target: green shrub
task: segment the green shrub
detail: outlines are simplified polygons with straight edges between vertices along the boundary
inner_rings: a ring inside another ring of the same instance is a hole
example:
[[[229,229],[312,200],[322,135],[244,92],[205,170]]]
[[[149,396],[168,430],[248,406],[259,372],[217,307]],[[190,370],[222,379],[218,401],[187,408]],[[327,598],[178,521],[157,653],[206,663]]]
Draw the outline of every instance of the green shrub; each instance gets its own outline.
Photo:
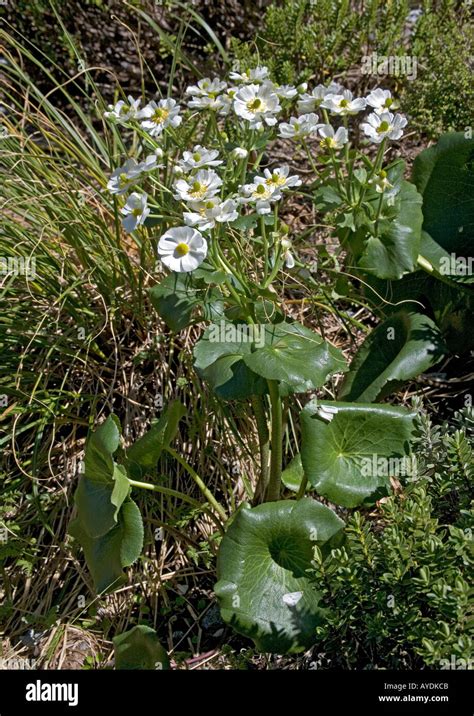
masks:
[[[435,136],[444,130],[460,131],[472,125],[474,102],[473,64],[474,52],[474,26],[471,19],[472,5],[468,2],[455,2],[455,0],[442,0],[442,3],[426,3],[432,6],[421,17],[417,24],[413,39],[412,51],[418,60],[418,76],[416,81],[407,84],[403,98],[403,107],[410,114],[413,124],[429,135]]]
[[[434,427],[425,416],[420,427],[419,443],[416,449],[421,478],[409,483],[403,491],[384,500],[376,517],[357,512],[348,521],[345,546],[332,551],[326,561],[319,563],[316,574],[318,588],[322,590],[331,614],[325,625],[319,629],[320,641],[319,648],[332,667],[355,668],[472,668],[473,652],[469,627],[473,619],[468,607],[472,600],[472,512],[469,508],[473,493],[472,445],[464,429],[446,433],[444,428]]]
[[[409,7],[409,2],[385,3],[380,0],[365,0],[357,10],[349,0],[338,1],[330,0],[286,0],[280,5],[271,4],[265,14],[260,32],[254,41],[247,43],[234,41],[234,49],[237,59],[252,66],[258,63],[267,65],[277,80],[281,82],[301,82],[313,74],[319,80],[346,70],[354,63],[359,63],[364,55],[376,50],[381,54],[386,55],[393,53],[402,34]],[[259,52],[256,56],[255,44]]]

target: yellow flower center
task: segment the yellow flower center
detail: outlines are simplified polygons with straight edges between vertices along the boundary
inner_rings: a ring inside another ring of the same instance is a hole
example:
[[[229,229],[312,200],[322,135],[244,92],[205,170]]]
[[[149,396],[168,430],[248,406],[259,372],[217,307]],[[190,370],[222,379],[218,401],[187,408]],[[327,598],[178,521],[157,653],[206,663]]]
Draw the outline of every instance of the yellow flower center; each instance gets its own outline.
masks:
[[[152,121],[157,124],[161,124],[166,120],[170,113],[168,109],[162,108],[157,108],[154,113],[152,117]]]
[[[384,106],[388,108],[393,104],[393,98],[387,98],[385,101]]]
[[[276,186],[280,186],[285,184],[285,178],[281,176],[276,173],[274,173],[264,181],[269,186],[275,185]]]
[[[182,242],[180,242],[176,247],[175,252],[180,256],[184,256],[190,251],[189,247],[186,243]]]
[[[204,185],[197,181],[195,181],[192,185],[191,189],[189,192],[190,195],[194,197],[200,197],[204,196],[207,190],[207,189],[206,185]]]
[[[332,148],[337,148],[337,143],[333,137],[324,137],[320,142],[321,149],[322,148],[329,148],[334,149]]]
[[[121,173],[119,176],[119,183],[122,187],[123,186],[127,184],[129,180],[126,173]]]
[[[343,108],[347,108],[349,105],[349,100],[345,99],[342,99],[340,102],[340,107]]]
[[[256,189],[256,193],[259,194],[265,194],[266,192],[265,188],[263,184],[259,184]]]
[[[201,155],[198,153],[194,153],[192,157],[195,162],[199,162],[201,159]]]
[[[246,106],[250,111],[255,112],[259,110],[262,106],[262,101],[261,99],[257,97],[252,100],[248,101]]]
[[[131,213],[135,217],[139,217],[141,214],[142,213],[140,208],[134,208]]]
[[[377,129],[378,134],[379,133],[383,133],[386,132],[390,129],[390,125],[386,120],[382,121]]]

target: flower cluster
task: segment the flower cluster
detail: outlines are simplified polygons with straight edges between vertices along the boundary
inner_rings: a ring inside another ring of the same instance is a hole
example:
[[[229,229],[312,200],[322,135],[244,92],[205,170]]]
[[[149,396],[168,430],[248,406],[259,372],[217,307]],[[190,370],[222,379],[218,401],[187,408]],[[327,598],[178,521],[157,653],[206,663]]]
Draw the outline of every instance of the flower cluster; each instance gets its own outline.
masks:
[[[209,242],[218,242],[224,225],[233,226],[242,210],[250,211],[263,218],[273,211],[278,215],[277,204],[287,190],[296,190],[302,183],[297,174],[291,174],[289,165],[260,167],[262,153],[257,150],[277,138],[295,140],[306,150],[314,168],[314,163],[307,142],[309,137],[319,137],[320,148],[333,159],[350,141],[350,119],[367,109],[371,110],[360,128],[368,140],[376,144],[401,138],[407,119],[394,111],[398,106],[388,90],[375,88],[365,98],[353,96],[351,91],[334,82],[326,86],[321,84],[309,91],[306,83],[297,87],[272,83],[266,66],[248,70],[230,72],[228,82],[217,78],[203,78],[186,89],[183,106],[172,98],[153,100],[142,106],[141,100],[130,97],[110,106],[104,116],[111,122],[133,130],[139,158],[131,157],[113,171],[107,185],[110,192],[118,197],[124,230],[131,232],[148,223],[149,218],[166,216],[167,229],[158,241],[157,250],[164,264],[173,271],[188,272],[193,270],[207,257]],[[290,238],[279,236],[279,250],[272,256],[288,268],[294,265]],[[378,193],[388,192],[392,186],[377,166],[369,182]],[[193,121],[198,131],[187,134],[197,142],[189,147],[182,146],[182,126],[191,127]],[[232,135],[239,143],[228,144],[227,122],[232,122]],[[150,188],[145,191],[138,185],[146,182]],[[334,126],[334,120],[339,120],[340,126]]]

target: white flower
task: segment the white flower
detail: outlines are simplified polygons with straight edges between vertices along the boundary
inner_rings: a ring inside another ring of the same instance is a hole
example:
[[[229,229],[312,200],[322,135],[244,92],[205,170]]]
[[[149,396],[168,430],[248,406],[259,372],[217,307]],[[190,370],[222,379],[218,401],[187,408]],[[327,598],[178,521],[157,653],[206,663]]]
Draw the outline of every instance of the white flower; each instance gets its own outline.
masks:
[[[128,197],[125,206],[120,211],[125,217],[122,221],[122,225],[127,232],[132,232],[140,225],[144,223],[150,212],[150,210],[147,206],[147,195],[134,192]]]
[[[297,90],[299,94],[302,94],[306,92],[308,87],[308,83],[307,82],[303,82],[297,86]]]
[[[133,184],[135,179],[140,173],[139,165],[134,158],[130,158],[121,166],[114,170],[108,183],[107,187],[112,194],[124,194]]]
[[[248,83],[258,83],[262,82],[267,79],[269,75],[269,69],[265,66],[257,66],[259,67],[242,72],[242,73],[234,71],[230,72],[229,77],[234,81],[247,84]]]
[[[398,108],[398,104],[392,97],[390,91],[378,88],[374,90],[367,96],[366,101],[369,106],[373,108],[376,114],[381,114],[384,112],[391,111]]]
[[[263,183],[267,186],[281,191],[288,188],[301,185],[301,181],[297,175],[288,176],[289,172],[289,168],[288,165],[284,165],[271,171],[267,169],[264,170],[264,178],[255,177],[254,181]]]
[[[333,126],[326,124],[320,126],[318,129],[320,136],[324,138],[320,142],[321,148],[340,149],[348,142],[348,134],[347,129],[343,127],[339,127],[335,133]]]
[[[280,137],[287,138],[301,139],[317,131],[318,127],[318,116],[314,112],[297,117],[291,117],[288,123],[280,123],[278,132]]]
[[[241,186],[240,190],[243,196],[239,199],[241,203],[255,203],[257,213],[261,215],[267,214],[271,212],[271,202],[281,199],[281,193],[272,186],[265,184],[265,181],[260,177],[256,177],[253,183]]]
[[[292,252],[291,254],[292,242],[288,239],[284,237],[281,241],[281,246],[283,250],[282,257],[284,260],[285,267],[290,269],[295,266],[295,262]]]
[[[119,124],[123,124],[136,117],[141,100],[140,99],[134,100],[132,96],[127,96],[128,102],[121,100],[114,105],[110,104],[108,107],[108,111],[104,112],[104,117],[105,117]]]
[[[186,94],[191,95],[192,98],[188,105],[191,109],[209,109],[217,111],[221,114],[227,114],[231,105],[231,101],[228,95],[222,94],[227,88],[227,83],[216,78],[212,80],[205,78],[198,81],[196,85],[189,86],[186,90]]]
[[[135,182],[136,179],[144,172],[163,167],[163,164],[158,164],[158,155],[161,150],[157,150],[157,153],[149,154],[143,161],[138,163],[135,158],[128,159],[122,166],[117,168],[112,174],[107,186],[111,193],[120,195],[125,193]]]
[[[163,167],[164,165],[157,162],[163,155],[162,149],[157,149],[154,153],[147,156],[143,161],[139,163],[137,169],[139,174],[140,173]]]
[[[343,87],[339,84],[332,81],[328,87],[321,84],[317,85],[312,91],[311,93],[305,93],[306,88],[302,90],[301,97],[297,104],[298,113],[303,114],[314,112],[316,108],[320,105],[323,99],[330,94],[337,94],[343,92]]]
[[[247,157],[248,155],[248,150],[244,148],[240,147],[235,147],[232,151],[232,156],[239,159],[243,159]]]
[[[377,193],[384,193],[388,189],[394,188],[393,186],[389,181],[387,177],[387,173],[382,169],[373,179],[369,179],[368,183],[373,184]]]
[[[221,203],[219,213],[216,217],[216,221],[222,223],[226,223],[234,221],[238,218],[237,205],[235,201],[231,199],[228,199]]]
[[[375,143],[381,143],[383,139],[388,138],[388,139],[397,140],[401,138],[403,134],[403,129],[407,124],[407,119],[402,115],[385,112],[381,114],[371,113],[367,118],[367,122],[361,124],[361,127],[365,134]]]
[[[208,109],[216,111],[222,114],[226,114],[229,112],[231,105],[231,100],[227,95],[223,94],[215,97],[212,96],[198,97],[193,98],[188,104],[189,107],[193,109]]]
[[[294,86],[290,85],[275,86],[275,92],[280,98],[285,99],[290,99],[296,96],[298,92]]]
[[[354,115],[366,108],[366,100],[362,98],[353,98],[353,93],[349,90],[343,90],[343,92],[339,94],[327,94],[321,104],[321,107],[330,110],[333,114],[342,115],[340,116]]]
[[[196,145],[193,149],[192,152],[188,151],[183,152],[183,157],[178,163],[181,168],[185,171],[191,171],[206,166],[217,166],[222,164],[222,160],[218,160],[218,150],[209,150],[200,145]]]
[[[158,243],[158,253],[166,266],[173,271],[180,272],[189,272],[194,270],[200,265],[207,255],[207,242],[200,232],[195,229],[188,226],[184,226],[170,229],[162,235]]]
[[[138,112],[137,118],[142,120],[141,125],[152,136],[156,136],[161,134],[164,128],[169,126],[176,127],[181,124],[182,118],[179,114],[180,112],[180,107],[174,99],[165,99],[158,102],[152,101],[146,105],[143,109]]]
[[[266,82],[260,85],[250,84],[239,89],[235,96],[234,103],[234,109],[237,115],[249,121],[251,128],[259,129],[263,126],[263,122],[270,126],[275,125],[277,120],[274,115],[279,112],[281,108],[278,97],[274,90],[272,83]]]
[[[205,231],[214,227],[216,222],[222,223],[227,222],[231,222],[238,218],[238,213],[236,210],[236,204],[233,200],[229,199],[221,203],[217,197],[204,202],[194,203],[190,206],[194,211],[184,213],[183,216],[186,224],[192,226],[197,226],[198,230]]]
[[[373,178],[369,179],[368,184],[373,185],[377,193],[383,194],[386,201],[389,206],[394,204],[395,198],[400,190],[400,186],[395,186],[388,180],[386,171],[382,170]]]
[[[208,78],[204,78],[199,80],[196,85],[189,86],[186,90],[186,94],[192,95],[194,97],[206,97],[210,95],[214,95],[216,96],[222,92],[227,88],[227,83],[216,78],[212,80]]]
[[[173,186],[176,190],[175,198],[188,202],[206,201],[217,194],[222,183],[222,181],[215,171],[211,170],[199,170],[195,176],[187,179],[178,179]]]

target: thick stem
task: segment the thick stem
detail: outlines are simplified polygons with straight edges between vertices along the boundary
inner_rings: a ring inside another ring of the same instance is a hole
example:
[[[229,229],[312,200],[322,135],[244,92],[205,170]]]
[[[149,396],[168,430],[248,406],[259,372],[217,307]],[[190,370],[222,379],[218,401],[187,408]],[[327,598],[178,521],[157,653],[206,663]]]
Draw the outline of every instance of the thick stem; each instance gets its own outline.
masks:
[[[218,503],[216,499],[209,490],[203,481],[190,465],[176,451],[169,447],[165,448],[165,450],[187,471],[201,491],[208,502],[214,509],[223,521],[223,522],[227,522],[227,516],[223,507]]]
[[[282,405],[278,387],[278,382],[273,380],[268,380],[271,405],[271,452],[270,477],[268,487],[266,494],[266,501],[276,501],[280,498],[282,463]]]
[[[308,483],[308,479],[306,475],[307,474],[304,474],[299,488],[298,491],[296,498],[298,500],[302,499],[305,495],[306,489]]]
[[[261,234],[263,243],[264,259],[264,282],[266,281],[268,273],[268,263],[269,257],[268,253],[269,251],[267,235],[266,230],[265,221],[263,216],[261,216],[260,220]]]
[[[264,404],[263,396],[253,396],[251,400],[257,426],[259,442],[260,460],[260,467],[261,465],[260,476],[255,491],[253,502],[254,505],[259,504],[264,498],[268,483],[269,475],[269,458],[270,454],[269,445],[269,434],[266,414]]]

